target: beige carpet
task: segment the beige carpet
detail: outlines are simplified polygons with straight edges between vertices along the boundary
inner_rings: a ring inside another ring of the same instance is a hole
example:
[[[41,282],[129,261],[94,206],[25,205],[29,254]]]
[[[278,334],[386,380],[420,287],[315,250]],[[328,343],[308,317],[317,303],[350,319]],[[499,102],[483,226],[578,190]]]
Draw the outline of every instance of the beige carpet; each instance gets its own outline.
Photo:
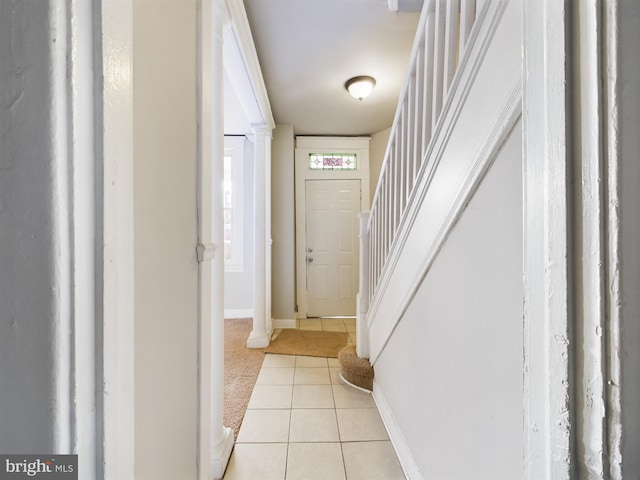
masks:
[[[340,350],[347,345],[349,337],[347,332],[310,331],[291,329],[282,329],[272,340],[270,344],[265,350],[266,353],[312,356],[337,358]]]
[[[259,372],[264,359],[264,349],[246,349],[246,342],[252,328],[252,319],[225,319],[224,375],[224,397],[223,420],[225,426],[232,428],[236,437],[240,427]]]

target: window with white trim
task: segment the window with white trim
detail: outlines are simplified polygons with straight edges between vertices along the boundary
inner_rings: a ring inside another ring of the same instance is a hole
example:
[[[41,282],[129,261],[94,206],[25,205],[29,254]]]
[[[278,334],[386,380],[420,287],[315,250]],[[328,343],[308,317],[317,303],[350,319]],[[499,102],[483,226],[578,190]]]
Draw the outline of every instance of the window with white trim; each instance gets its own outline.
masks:
[[[224,256],[226,272],[244,272],[244,239],[243,235],[244,225],[244,186],[243,182],[244,172],[244,136],[225,136],[224,171]]]

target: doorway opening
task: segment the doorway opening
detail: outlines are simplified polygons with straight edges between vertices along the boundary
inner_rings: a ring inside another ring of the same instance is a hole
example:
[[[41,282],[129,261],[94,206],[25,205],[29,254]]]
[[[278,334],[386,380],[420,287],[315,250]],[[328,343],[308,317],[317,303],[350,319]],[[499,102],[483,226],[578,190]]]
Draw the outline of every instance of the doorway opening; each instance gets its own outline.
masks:
[[[295,164],[296,206],[296,288],[297,318],[355,317],[356,311],[356,298],[359,287],[359,247],[358,214],[369,209],[369,137],[344,138],[340,137],[296,137]]]

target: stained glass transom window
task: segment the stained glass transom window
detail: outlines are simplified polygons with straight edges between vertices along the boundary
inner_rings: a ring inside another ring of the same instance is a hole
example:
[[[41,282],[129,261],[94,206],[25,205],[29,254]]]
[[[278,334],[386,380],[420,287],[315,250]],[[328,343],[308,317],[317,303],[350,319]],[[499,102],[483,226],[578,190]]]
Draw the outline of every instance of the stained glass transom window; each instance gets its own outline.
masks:
[[[333,153],[311,153],[309,156],[309,168],[312,170],[357,170],[357,154]]]

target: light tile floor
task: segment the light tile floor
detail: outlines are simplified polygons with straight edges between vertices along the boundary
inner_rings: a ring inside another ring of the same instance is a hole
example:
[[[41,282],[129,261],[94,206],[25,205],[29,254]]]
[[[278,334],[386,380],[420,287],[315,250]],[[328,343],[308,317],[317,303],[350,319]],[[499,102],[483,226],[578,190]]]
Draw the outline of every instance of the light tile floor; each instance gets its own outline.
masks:
[[[224,478],[230,480],[405,480],[404,475],[371,395],[344,384],[338,378],[339,365],[337,359],[329,358],[267,354],[259,375]],[[355,342],[355,319],[309,319],[300,321],[299,329],[347,331]]]

